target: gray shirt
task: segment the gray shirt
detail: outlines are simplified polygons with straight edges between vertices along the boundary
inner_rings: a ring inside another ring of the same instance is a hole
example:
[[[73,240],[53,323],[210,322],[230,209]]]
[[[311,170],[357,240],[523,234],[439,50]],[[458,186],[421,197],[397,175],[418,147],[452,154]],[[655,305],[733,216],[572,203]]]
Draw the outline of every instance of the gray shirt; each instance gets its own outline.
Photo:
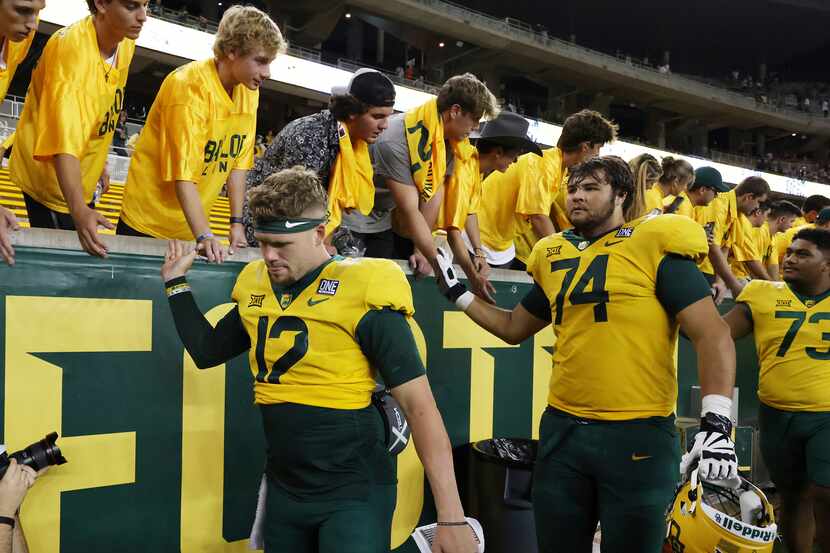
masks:
[[[415,186],[411,171],[411,161],[405,133],[405,113],[399,113],[390,117],[388,128],[383,131],[375,143],[370,146],[374,174],[375,200],[373,212],[369,216],[365,216],[354,210],[349,214],[343,214],[341,225],[356,232],[371,233],[380,232],[391,228],[390,212],[395,207],[391,193],[385,183],[386,178],[408,185]],[[453,157],[452,149],[447,142],[447,167],[446,176],[452,175]]]

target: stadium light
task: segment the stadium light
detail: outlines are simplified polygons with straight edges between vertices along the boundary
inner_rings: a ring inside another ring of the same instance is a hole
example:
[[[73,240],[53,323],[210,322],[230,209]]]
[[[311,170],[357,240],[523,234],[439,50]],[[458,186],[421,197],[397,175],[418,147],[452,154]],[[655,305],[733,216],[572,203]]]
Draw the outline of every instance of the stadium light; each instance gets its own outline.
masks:
[[[351,14],[352,13],[348,12],[344,14],[346,19],[350,19],[351,18]]]
[[[445,45],[445,43],[443,42],[439,42],[438,46],[441,48],[443,48]]]

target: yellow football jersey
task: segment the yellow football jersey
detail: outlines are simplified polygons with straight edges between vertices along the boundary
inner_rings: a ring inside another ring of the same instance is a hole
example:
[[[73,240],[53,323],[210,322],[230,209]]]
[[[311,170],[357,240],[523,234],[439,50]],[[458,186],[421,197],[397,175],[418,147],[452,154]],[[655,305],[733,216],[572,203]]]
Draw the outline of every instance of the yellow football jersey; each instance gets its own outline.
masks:
[[[209,213],[231,171],[235,169],[248,170],[253,166],[256,131],[256,113],[259,102],[259,91],[248,89],[243,83],[235,86],[232,97],[225,91],[216,69],[216,63],[212,58],[182,65],[164,79],[136,144],[124,192],[124,206],[120,215],[127,224],[136,230],[157,238],[176,238],[182,240],[193,240],[193,236],[176,195],[176,181],[190,181],[196,184],[205,214]]]
[[[11,180],[38,202],[57,212],[70,213],[60,189],[52,160],[55,154],[68,154],[80,159],[84,203],[91,203],[99,179],[104,169],[119,115],[124,106],[124,91],[135,48],[134,40],[124,39],[118,45],[115,62],[112,67],[103,59],[99,50],[96,31],[90,16],[56,32],[48,41],[31,78],[24,109],[15,134],[15,143],[10,164]]]
[[[30,48],[36,33],[34,30],[24,40],[17,42],[13,42],[6,39],[2,41],[5,48],[5,58],[3,61],[5,67],[0,67],[0,98],[5,98],[12,80],[19,65],[25,58]]]
[[[796,293],[786,283],[755,280],[747,284],[736,301],[744,304],[750,309],[754,328],[754,336],[760,367],[758,395],[762,402],[774,408],[790,411],[830,411],[830,329],[830,293],[817,297],[806,297]]]
[[[664,197],[661,190],[657,184],[654,184],[651,189],[647,189],[644,195],[647,213],[657,209],[663,210],[663,205]]]
[[[775,248],[778,258],[778,264],[781,265],[787,249],[791,244],[796,233],[800,230],[806,228],[813,228],[816,226],[810,223],[799,226],[794,225],[786,231],[777,233],[773,238]]]
[[[751,276],[746,268],[744,263],[750,261],[762,261],[763,253],[759,248],[759,244],[756,230],[745,215],[740,213],[737,224],[741,227],[739,235],[740,243],[733,244],[730,252],[729,261],[731,269],[735,277],[741,279],[746,279]]]
[[[495,251],[503,251],[511,246],[517,233],[524,229],[515,227],[522,224],[522,219],[537,214],[550,215],[556,195],[566,175],[566,169],[562,163],[562,152],[557,148],[551,148],[544,151],[542,157],[532,153],[524,154],[503,173],[493,172],[484,180],[481,205],[478,215],[482,242],[488,248]]]
[[[528,262],[528,271],[545,293],[550,303],[553,326],[557,339],[548,399],[551,406],[579,417],[606,420],[624,420],[654,416],[667,416],[675,410],[677,386],[674,352],[679,326],[659,301],[657,294],[658,271],[665,257],[675,255],[691,258],[696,262],[708,252],[706,237],[700,226],[690,219],[674,215],[646,215],[594,240],[586,240],[569,231],[544,238],[536,244]]]
[[[357,341],[357,327],[364,315],[371,310],[389,308],[410,317],[415,313],[411,290],[403,272],[397,264],[389,260],[366,258],[334,258],[318,272],[289,290],[282,290],[272,287],[265,262],[260,260],[249,263],[239,275],[232,294],[251,342],[249,362],[255,380],[254,389],[256,403],[268,404],[285,402],[340,409],[356,409],[366,407],[375,386],[375,374]]]

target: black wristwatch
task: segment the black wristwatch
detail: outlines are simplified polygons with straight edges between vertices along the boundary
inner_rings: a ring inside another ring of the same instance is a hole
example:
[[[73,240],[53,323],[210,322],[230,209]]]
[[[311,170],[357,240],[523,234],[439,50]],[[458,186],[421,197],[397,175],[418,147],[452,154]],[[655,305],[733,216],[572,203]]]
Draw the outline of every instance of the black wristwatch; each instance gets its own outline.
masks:
[[[12,529],[15,528],[15,519],[10,517],[0,516],[0,524],[4,524],[9,525]]]

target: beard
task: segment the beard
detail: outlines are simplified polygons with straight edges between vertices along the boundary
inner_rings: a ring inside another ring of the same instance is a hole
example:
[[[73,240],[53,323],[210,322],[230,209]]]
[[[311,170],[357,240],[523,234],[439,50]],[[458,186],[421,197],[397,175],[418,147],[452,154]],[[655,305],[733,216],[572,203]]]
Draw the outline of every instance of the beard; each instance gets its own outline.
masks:
[[[587,237],[592,237],[596,229],[604,225],[606,221],[612,218],[615,210],[615,197],[613,194],[607,203],[595,212],[590,212],[586,218],[578,222],[572,222],[576,231],[580,236]]]

